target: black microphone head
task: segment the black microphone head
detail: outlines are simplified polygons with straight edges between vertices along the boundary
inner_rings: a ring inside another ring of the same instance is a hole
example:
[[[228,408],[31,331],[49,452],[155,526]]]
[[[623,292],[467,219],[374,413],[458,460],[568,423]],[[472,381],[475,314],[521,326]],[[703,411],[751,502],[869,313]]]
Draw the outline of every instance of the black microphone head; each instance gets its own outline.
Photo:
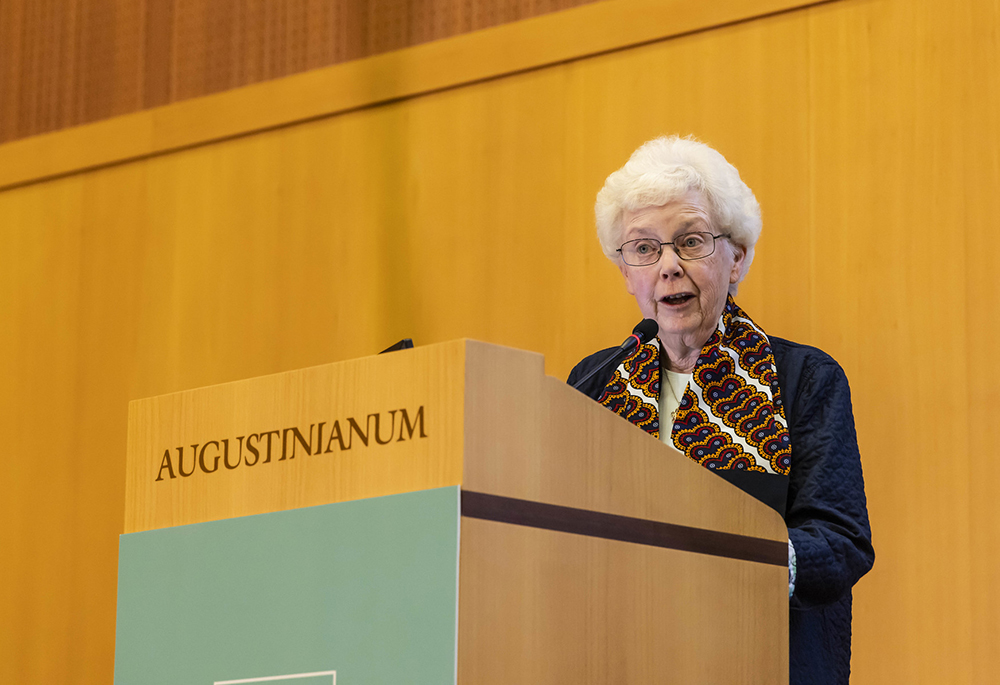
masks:
[[[653,319],[648,318],[643,320],[633,328],[633,334],[637,336],[642,343],[646,343],[658,334],[658,323]]]

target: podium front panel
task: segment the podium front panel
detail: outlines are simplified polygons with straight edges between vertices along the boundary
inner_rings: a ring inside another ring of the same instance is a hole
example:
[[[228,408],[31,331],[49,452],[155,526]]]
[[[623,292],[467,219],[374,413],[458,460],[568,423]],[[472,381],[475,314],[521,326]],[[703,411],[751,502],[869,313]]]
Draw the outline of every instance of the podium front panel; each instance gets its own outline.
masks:
[[[133,401],[130,405],[127,463],[125,533],[136,531],[461,484],[462,473],[465,360],[465,341],[455,341]]]
[[[116,685],[157,685],[271,682],[279,675],[287,685],[417,683],[453,683],[455,679],[459,511],[457,486],[122,535],[120,546],[115,678]]]

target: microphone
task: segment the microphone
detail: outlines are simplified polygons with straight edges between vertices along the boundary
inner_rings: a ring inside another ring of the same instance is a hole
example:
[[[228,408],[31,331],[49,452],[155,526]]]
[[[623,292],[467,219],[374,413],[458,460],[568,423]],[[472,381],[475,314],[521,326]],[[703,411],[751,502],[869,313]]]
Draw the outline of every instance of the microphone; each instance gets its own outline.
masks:
[[[655,320],[646,318],[635,326],[631,335],[615,350],[604,359],[598,366],[571,387],[578,389],[592,377],[612,365],[616,365],[631,354],[637,348],[654,337],[658,332],[658,325]]]

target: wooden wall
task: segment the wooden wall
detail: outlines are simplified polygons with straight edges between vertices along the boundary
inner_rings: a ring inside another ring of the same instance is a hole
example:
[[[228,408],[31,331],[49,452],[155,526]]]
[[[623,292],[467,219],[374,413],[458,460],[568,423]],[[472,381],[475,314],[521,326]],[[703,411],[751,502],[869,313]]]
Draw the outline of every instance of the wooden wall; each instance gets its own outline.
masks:
[[[16,139],[318,68],[581,5],[592,0],[294,0],[6,0],[0,4],[0,142]]]
[[[991,451],[1000,373],[989,358],[1000,317],[1000,128],[1000,7],[991,0],[843,0],[774,14],[773,2],[713,3],[714,26],[611,52],[580,48],[580,59],[540,59],[540,68],[408,96],[309,120],[44,180],[28,142],[0,147],[0,170],[12,180],[0,194],[0,431],[5,453],[0,465],[0,683],[108,682],[112,674],[117,535],[122,527],[126,404],[129,399],[372,353],[406,335],[423,344],[465,336],[544,352],[549,373],[564,376],[579,357],[621,339],[639,315],[593,237],[591,209],[596,189],[639,143],[663,132],[694,133],[727,154],[758,194],[766,222],[758,256],[739,300],[773,334],[820,346],[841,361],[851,379],[878,560],[855,592],[853,683],[984,683],[1000,668],[1000,595],[993,578],[1000,559],[1000,466]],[[654,3],[622,0],[551,14],[545,35],[601,36],[618,29],[600,12],[613,10],[622,26],[656,23]],[[542,18],[474,36],[456,70],[491,60],[504,43],[515,62]],[[73,129],[44,142],[47,150],[81,143]],[[222,94],[204,105],[224,112],[237,101]],[[723,17],[736,7],[767,16]]]

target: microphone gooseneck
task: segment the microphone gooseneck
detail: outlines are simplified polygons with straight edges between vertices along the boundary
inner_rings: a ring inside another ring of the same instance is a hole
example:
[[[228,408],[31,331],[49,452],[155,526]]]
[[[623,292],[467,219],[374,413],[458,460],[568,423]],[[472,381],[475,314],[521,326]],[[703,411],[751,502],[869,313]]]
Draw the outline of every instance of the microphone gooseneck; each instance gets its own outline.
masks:
[[[628,356],[637,348],[654,337],[658,332],[658,325],[655,320],[646,318],[635,326],[631,335],[616,349],[610,354],[596,367],[592,371],[571,386],[578,389],[592,377],[607,368],[612,364],[617,365],[620,361]]]

